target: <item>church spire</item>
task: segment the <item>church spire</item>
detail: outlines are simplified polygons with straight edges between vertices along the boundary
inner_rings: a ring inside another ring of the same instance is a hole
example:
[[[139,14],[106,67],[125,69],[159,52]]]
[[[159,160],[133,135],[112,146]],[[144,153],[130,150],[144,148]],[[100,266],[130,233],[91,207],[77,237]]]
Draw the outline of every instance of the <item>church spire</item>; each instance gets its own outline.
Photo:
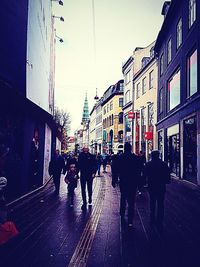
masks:
[[[89,109],[88,105],[87,92],[86,94],[84,103],[83,112],[82,119],[82,123],[88,122],[89,120]]]

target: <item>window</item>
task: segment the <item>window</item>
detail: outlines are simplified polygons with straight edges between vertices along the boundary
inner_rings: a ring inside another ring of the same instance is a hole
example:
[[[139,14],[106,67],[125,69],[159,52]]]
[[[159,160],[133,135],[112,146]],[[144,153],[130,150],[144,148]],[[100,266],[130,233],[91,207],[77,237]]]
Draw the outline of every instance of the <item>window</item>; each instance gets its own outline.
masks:
[[[196,0],[189,0],[189,27],[190,29],[196,19]]]
[[[178,24],[177,23],[176,36],[176,42],[177,40],[176,44],[176,48],[178,49],[182,43],[182,18],[180,18]]]
[[[167,64],[169,64],[171,62],[172,58],[172,43],[171,38],[168,42],[167,47]]]
[[[106,114],[106,105],[104,108],[104,114]]]
[[[159,92],[159,113],[162,113],[163,111],[163,88],[161,88]]]
[[[123,112],[120,112],[118,115],[118,119],[120,120],[118,120],[119,124],[123,124]]]
[[[147,79],[145,76],[144,79],[142,81],[142,94],[146,93],[146,91]]]
[[[154,71],[152,70],[149,74],[149,89],[153,88],[154,84]]]
[[[125,75],[125,82],[127,85],[130,81],[130,71],[128,71]]]
[[[109,112],[109,104],[107,104],[107,112]]]
[[[124,82],[120,83],[120,92],[123,92],[124,88],[124,83],[122,83]]]
[[[123,98],[119,98],[119,107],[123,107]]]
[[[110,104],[110,110],[114,109],[113,108],[113,101],[111,101]]]
[[[188,57],[187,62],[187,74],[188,78],[187,91],[187,95],[188,97],[191,96],[197,92],[197,50],[196,50]]]
[[[160,58],[160,76],[162,76],[164,69],[164,58],[163,53]]]
[[[130,90],[128,90],[125,94],[125,104],[127,104],[130,100]]]
[[[177,106],[179,103],[180,105],[180,68],[170,79],[168,82],[168,98],[169,102],[168,103],[168,109],[170,110]]]
[[[163,161],[164,159],[164,135],[163,130],[162,130],[158,132],[158,149],[160,152],[160,156]]]
[[[139,82],[136,86],[136,98],[137,100],[140,96],[140,84]]]

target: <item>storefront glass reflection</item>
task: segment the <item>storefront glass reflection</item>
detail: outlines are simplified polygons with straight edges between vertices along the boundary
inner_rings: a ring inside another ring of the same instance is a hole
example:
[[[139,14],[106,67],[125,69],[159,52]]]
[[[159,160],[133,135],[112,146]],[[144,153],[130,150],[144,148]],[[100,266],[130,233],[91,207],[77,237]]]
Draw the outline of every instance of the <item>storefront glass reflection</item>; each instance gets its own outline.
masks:
[[[179,177],[180,173],[180,146],[179,133],[169,136],[168,137],[168,160],[171,172],[175,174],[175,175]]]
[[[192,117],[184,121],[184,152],[183,150],[184,156],[184,179],[188,180],[194,183],[197,183],[197,134],[196,117]]]

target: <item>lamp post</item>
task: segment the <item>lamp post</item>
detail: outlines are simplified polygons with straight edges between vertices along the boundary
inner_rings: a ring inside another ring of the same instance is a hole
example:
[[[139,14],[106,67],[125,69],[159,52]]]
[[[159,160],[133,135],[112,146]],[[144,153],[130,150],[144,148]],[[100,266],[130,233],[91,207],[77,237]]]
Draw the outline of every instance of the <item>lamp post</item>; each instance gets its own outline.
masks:
[[[58,2],[59,4],[59,5],[63,6],[63,1],[59,0],[50,0],[53,2]]]
[[[56,35],[55,34],[56,39],[57,37],[62,44],[64,41],[63,39]]]
[[[61,16],[62,17],[53,15],[52,17],[55,18],[59,18],[60,20],[60,21],[64,22],[64,18]]]

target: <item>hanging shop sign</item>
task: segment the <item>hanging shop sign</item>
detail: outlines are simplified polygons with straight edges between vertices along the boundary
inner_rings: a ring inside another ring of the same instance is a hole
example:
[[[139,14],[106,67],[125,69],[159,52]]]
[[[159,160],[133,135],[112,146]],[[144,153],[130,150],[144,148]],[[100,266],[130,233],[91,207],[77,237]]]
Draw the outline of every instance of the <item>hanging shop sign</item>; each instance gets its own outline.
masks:
[[[145,140],[152,140],[153,138],[153,132],[145,132],[144,135]]]

